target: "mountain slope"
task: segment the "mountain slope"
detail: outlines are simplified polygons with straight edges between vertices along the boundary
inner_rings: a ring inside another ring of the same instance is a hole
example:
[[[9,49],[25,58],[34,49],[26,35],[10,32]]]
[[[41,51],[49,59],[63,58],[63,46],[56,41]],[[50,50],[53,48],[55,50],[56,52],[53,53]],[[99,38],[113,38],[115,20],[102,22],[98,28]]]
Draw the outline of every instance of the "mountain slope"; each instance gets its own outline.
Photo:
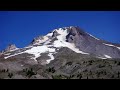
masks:
[[[27,53],[32,54],[35,56],[34,59],[39,58],[41,53],[49,52],[51,57],[53,56],[51,55],[57,53],[56,51],[60,49],[58,48],[65,47],[66,47],[76,52],[76,53],[89,54],[87,55],[92,54],[97,57],[104,58],[120,58],[120,47],[110,44],[97,38],[96,38],[93,36],[85,32],[78,27],[76,27],[70,26],[72,27],[68,27],[56,29],[44,36],[40,36],[36,38],[34,38],[34,39],[29,46],[30,47],[24,47],[27,48],[31,48],[23,52],[18,53],[14,55],[11,55],[14,56],[15,56],[22,53]],[[11,57],[11,56],[7,56],[9,57],[4,57],[6,58]]]
[[[69,75],[75,74],[79,71],[81,71],[88,70],[88,74],[92,69],[95,75],[97,69],[99,65],[103,64],[105,70],[112,72],[113,75],[117,73],[117,71],[115,72],[116,69],[110,68],[113,67],[118,68],[120,67],[116,65],[116,62],[119,66],[120,58],[120,49],[119,44],[115,44],[104,41],[95,37],[79,28],[80,27],[69,26],[71,27],[66,27],[55,29],[51,32],[44,36],[40,36],[33,39],[31,43],[27,46],[23,48],[18,48],[14,45],[10,45],[5,51],[0,54],[0,69],[8,69],[16,75],[15,72],[19,76],[15,76],[14,78],[18,77],[25,78],[29,78],[23,75],[28,71],[32,72],[33,76],[36,73],[34,72],[39,73],[37,77],[38,78],[54,78],[54,75],[60,74]],[[34,68],[36,72],[30,71],[25,69],[28,68]],[[107,65],[111,65],[109,69],[106,69]],[[48,73],[50,69],[50,72],[55,72],[53,74],[49,73]],[[108,75],[107,78],[108,78],[112,77]],[[86,78],[86,75],[83,77]],[[94,68],[96,68],[95,70],[94,72]],[[108,64],[104,63],[107,62]],[[103,74],[102,79],[104,76]],[[96,75],[95,77],[92,78],[96,78]]]

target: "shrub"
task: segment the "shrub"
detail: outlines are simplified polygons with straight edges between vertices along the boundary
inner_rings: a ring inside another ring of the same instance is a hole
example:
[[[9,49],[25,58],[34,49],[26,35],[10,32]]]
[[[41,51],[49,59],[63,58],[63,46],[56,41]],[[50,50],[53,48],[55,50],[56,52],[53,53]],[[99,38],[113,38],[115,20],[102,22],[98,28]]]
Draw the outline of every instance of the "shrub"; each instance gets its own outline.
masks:
[[[1,72],[5,72],[3,73],[10,71],[7,69],[3,69],[1,70],[0,71]]]
[[[98,67],[100,68],[105,67],[105,65],[101,65],[101,63]]]
[[[77,75],[77,78],[81,79],[82,78],[82,74],[81,73]]]
[[[118,70],[118,78],[120,78],[120,72]]]
[[[48,67],[50,68],[46,69],[46,71],[53,73],[57,70],[54,69],[54,67]]]
[[[52,78],[55,79],[70,79],[70,77],[63,75],[52,75]]]
[[[11,78],[12,78],[13,74],[14,73],[8,73],[8,77]]]
[[[67,62],[66,65],[72,65],[72,62]]]
[[[120,63],[119,61],[117,65],[120,65]]]
[[[5,72],[5,69],[3,69],[2,72]]]
[[[29,70],[26,69],[26,76],[30,77],[29,78],[33,75],[34,75],[38,74],[34,72],[32,68]]]
[[[112,75],[111,78],[114,78],[114,75]]]
[[[89,75],[92,75],[92,71],[90,69]]]
[[[88,70],[86,69],[82,72],[88,72]]]
[[[55,79],[62,79],[60,75],[52,75],[52,78]]]
[[[114,64],[118,63],[116,62],[118,61],[114,61]]]

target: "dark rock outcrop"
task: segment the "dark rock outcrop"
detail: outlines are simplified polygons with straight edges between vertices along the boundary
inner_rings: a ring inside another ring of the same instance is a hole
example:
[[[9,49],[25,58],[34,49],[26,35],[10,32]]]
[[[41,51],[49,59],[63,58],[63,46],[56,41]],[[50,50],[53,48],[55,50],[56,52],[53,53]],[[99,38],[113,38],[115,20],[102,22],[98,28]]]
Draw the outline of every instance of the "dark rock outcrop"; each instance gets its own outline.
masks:
[[[54,38],[60,34],[55,30],[53,33],[52,37],[54,37]]]

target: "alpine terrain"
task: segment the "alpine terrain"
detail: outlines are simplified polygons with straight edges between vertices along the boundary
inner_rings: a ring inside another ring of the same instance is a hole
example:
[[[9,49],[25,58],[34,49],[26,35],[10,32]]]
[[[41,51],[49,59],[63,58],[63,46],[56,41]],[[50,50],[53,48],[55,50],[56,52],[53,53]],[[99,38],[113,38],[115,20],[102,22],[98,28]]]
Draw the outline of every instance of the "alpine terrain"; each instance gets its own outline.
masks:
[[[105,41],[95,37],[88,33],[83,30],[77,26],[69,26],[71,27],[66,27],[55,29],[46,35],[43,36],[39,36],[33,39],[29,45],[23,48],[19,48],[14,45],[15,44],[10,44],[6,49],[0,52],[0,78],[3,79],[112,79],[120,79],[120,44],[117,44]]]

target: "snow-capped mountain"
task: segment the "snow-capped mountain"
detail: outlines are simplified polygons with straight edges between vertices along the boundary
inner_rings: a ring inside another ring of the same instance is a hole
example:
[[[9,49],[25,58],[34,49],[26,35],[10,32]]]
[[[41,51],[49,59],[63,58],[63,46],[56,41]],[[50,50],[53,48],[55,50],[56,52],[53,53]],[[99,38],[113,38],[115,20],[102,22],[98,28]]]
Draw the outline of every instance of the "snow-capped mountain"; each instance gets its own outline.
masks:
[[[29,45],[23,48],[18,48],[13,44],[9,45],[6,49],[1,52],[0,53],[0,78],[14,78],[18,79],[18,78],[22,79],[31,78],[36,78],[40,79],[49,78],[47,79],[56,78],[106,78],[119,78],[117,73],[120,72],[120,66],[119,68],[120,62],[120,44],[116,44],[99,39],[86,32],[80,28],[76,26],[69,26],[71,27],[66,27],[55,29],[49,33],[43,36],[39,36],[33,39]],[[13,74],[13,77],[9,75]],[[29,71],[29,68],[33,68],[31,69]]]
[[[51,32],[44,36],[41,36],[34,38],[32,42],[28,46],[21,49],[18,49],[15,45],[11,45],[5,50],[4,59],[7,59],[12,57],[16,57],[21,54],[25,54],[26,53],[32,55],[31,58],[37,62],[37,59],[42,56],[40,55],[47,52],[47,56],[51,59],[47,59],[42,62],[42,64],[47,64],[51,61],[55,59],[54,55],[57,53],[59,53],[59,49],[63,48],[64,47],[69,49],[75,52],[76,53],[87,55],[91,55],[97,58],[105,59],[108,58],[120,58],[120,47],[117,46],[112,44],[105,41],[103,41],[99,39],[84,31],[78,27],[74,26],[69,26],[71,27],[66,27],[55,29]]]

